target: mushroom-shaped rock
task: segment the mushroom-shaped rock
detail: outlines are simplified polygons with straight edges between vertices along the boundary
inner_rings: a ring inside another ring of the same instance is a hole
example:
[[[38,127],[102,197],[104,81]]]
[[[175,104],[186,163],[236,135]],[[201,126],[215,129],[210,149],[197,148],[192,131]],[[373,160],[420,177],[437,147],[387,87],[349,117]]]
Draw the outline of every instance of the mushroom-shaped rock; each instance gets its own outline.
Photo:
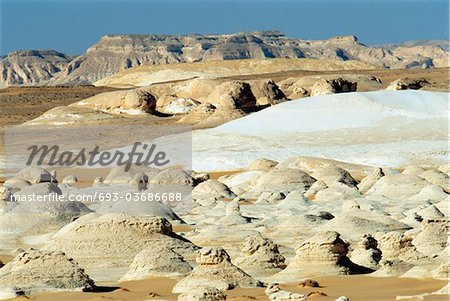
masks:
[[[222,248],[213,248],[207,247],[198,251],[197,260],[198,266],[194,268],[191,274],[184,278],[175,285],[172,291],[175,293],[180,293],[189,291],[205,283],[220,290],[226,290],[235,288],[258,287],[262,286],[262,283],[254,279],[243,271],[231,263],[228,253]]]
[[[376,239],[370,235],[366,233],[358,243],[356,248],[351,252],[351,258],[350,256],[351,261],[361,266],[373,269],[377,268],[382,257],[382,253],[380,249],[378,249],[378,243]]]
[[[348,249],[349,244],[340,238],[340,234],[334,231],[326,231],[315,235],[302,243],[296,250],[296,254],[285,269],[272,277],[281,281],[292,281],[303,278],[321,276],[344,275],[349,274],[353,265],[347,257]]]

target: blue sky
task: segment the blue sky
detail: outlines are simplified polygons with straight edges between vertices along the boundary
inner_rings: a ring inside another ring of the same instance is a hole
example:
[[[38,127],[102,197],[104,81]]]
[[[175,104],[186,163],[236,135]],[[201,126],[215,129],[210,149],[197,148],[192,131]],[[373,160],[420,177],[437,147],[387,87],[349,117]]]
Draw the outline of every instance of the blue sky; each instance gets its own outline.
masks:
[[[290,36],[308,39],[321,39],[333,36],[355,34],[363,44],[395,43],[409,40],[432,39],[448,39],[449,26],[448,21],[448,0],[390,0],[350,0],[345,1],[331,0],[266,1],[246,0],[192,1],[148,0],[115,1],[23,0],[0,0],[1,9],[0,54],[19,49],[54,49],[72,54],[80,54],[106,34],[130,33],[135,34],[156,33],[167,34],[210,33],[226,33],[270,29],[278,29]]]

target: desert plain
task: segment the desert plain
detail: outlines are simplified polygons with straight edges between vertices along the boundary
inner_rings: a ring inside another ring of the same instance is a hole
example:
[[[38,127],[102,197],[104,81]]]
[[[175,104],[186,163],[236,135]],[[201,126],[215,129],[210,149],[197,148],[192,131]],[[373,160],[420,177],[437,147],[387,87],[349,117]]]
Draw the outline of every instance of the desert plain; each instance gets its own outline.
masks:
[[[448,47],[411,44],[381,48],[364,46],[354,36],[318,41],[292,40],[277,31],[216,36],[107,36],[76,59],[56,52],[17,52],[2,59],[3,74],[0,104],[3,140],[1,145],[2,183],[0,190],[0,300],[7,300],[267,300],[449,300],[449,201],[448,120],[449,88]],[[108,151],[130,150],[130,142],[147,140],[175,152],[174,165],[159,167],[139,165],[107,167],[26,166],[18,146],[36,143],[68,143],[71,147],[98,142]],[[172,191],[180,200],[163,199],[131,202],[126,196],[145,196]],[[18,200],[33,195],[58,195],[61,202],[24,202]],[[89,195],[93,200],[67,201],[71,196]],[[108,193],[124,197],[111,202],[103,200]],[[98,64],[100,56],[110,59],[110,63]],[[111,129],[107,134],[98,135],[102,128]],[[31,63],[35,72],[26,73]]]

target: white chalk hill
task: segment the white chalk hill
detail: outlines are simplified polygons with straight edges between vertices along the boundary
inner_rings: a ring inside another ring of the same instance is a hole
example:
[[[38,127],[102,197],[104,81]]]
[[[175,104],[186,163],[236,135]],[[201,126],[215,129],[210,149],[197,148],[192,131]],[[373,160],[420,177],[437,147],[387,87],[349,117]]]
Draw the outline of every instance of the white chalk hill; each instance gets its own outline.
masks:
[[[223,170],[234,169],[246,166],[253,160],[262,157],[279,160],[298,155],[328,158],[360,164],[397,167],[413,163],[445,163],[448,159],[448,117],[449,93],[430,92],[406,90],[407,91],[391,91],[361,92],[317,96],[281,103],[245,117],[232,121],[212,129],[194,131],[193,136],[193,169],[198,170]]]

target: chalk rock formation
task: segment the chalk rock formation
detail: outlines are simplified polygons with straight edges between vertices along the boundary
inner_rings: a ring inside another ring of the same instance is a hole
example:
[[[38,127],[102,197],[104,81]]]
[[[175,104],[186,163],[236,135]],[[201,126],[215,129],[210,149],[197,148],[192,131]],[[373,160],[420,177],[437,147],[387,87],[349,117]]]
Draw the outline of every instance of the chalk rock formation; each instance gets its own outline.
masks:
[[[249,274],[256,278],[266,277],[279,272],[286,267],[284,256],[279,252],[278,245],[274,243],[269,239],[264,238],[258,235],[247,237],[244,241],[241,249],[243,256],[237,258],[234,263]]]
[[[169,95],[157,99],[157,107],[158,111],[167,114],[184,114],[188,113],[200,105],[200,102],[193,99],[187,98],[182,98]]]
[[[226,82],[216,87],[211,94],[207,97],[206,101],[214,106],[218,108],[235,109],[240,109],[249,110],[255,107],[256,103],[256,99],[252,92],[250,85],[248,83],[239,81],[233,82]]]
[[[260,82],[258,81],[248,81],[251,85],[253,94],[257,100],[257,105],[260,106],[274,105],[283,102],[287,100],[287,98],[283,91],[279,87],[272,79],[267,81]]]
[[[320,191],[325,189],[329,187],[327,185],[323,180],[319,180],[315,182],[314,182],[311,186],[305,193],[305,197],[310,198],[310,199],[315,198],[316,194]]]
[[[184,292],[178,296],[178,301],[224,301],[226,300],[226,296],[223,292],[218,289],[214,287],[208,286],[198,286],[200,287],[193,288],[189,291]]]
[[[367,192],[369,194],[378,195],[382,195],[386,197],[393,198],[406,198],[418,193],[425,187],[429,185],[429,183],[423,179],[417,176],[408,174],[390,174],[380,178]]]
[[[136,255],[146,248],[152,248],[156,246],[170,248],[188,261],[193,259],[193,253],[197,248],[186,239],[182,239],[172,232],[172,227],[169,221],[162,217],[150,216],[137,217],[124,214],[111,214],[102,215],[90,214],[83,216],[59,230],[44,247],[45,250],[62,250],[81,264],[94,279],[105,280],[117,280],[125,274]]]
[[[203,182],[198,185],[193,189],[192,194],[194,198],[210,197],[219,198],[235,198],[236,196],[226,185],[216,180],[210,179],[204,182]]]
[[[295,256],[284,270],[272,277],[285,281],[293,281],[302,278],[320,276],[343,275],[349,274],[351,269],[351,261],[347,258],[348,248],[348,243],[342,240],[339,233],[332,231],[327,231],[315,235],[302,243],[297,247]]]
[[[432,169],[425,171],[418,176],[433,184],[442,187],[445,191],[450,191],[450,177],[445,173],[435,169]]]
[[[260,158],[262,159],[258,159],[251,162],[247,168],[249,170],[267,170],[275,167],[278,163],[277,161],[272,160],[265,158]]]
[[[294,169],[273,169],[262,175],[256,180],[255,184],[251,189],[250,193],[257,197],[264,192],[281,192],[287,195],[291,190],[307,191],[316,180],[312,177],[306,173],[302,171]]]
[[[8,86],[28,85],[32,85],[46,81],[54,77],[59,72],[66,67],[72,58],[65,54],[52,50],[25,50],[23,51],[14,51],[10,53],[5,57],[0,60],[0,88],[4,88]]]
[[[151,93],[143,89],[132,89],[130,90],[123,90],[101,93],[73,104],[70,106],[82,107],[89,108],[115,114],[127,113],[131,115],[153,113],[156,108],[156,99]]]
[[[117,167],[112,168],[108,174],[103,181],[104,184],[110,184],[108,185],[130,183],[135,180],[135,175],[140,173],[144,173],[149,179],[153,177],[160,172],[158,169],[143,165],[132,164],[129,168],[129,170],[125,172],[125,165],[115,166]]]
[[[21,253],[12,261],[4,266],[0,271],[0,288],[8,287],[16,289],[28,294],[41,291],[54,290],[69,290],[94,289],[94,282],[77,264],[73,259],[67,257],[64,253],[60,252],[37,251],[32,250]]]
[[[286,300],[299,301],[306,301],[307,297],[305,295],[297,293],[291,292],[281,289],[278,285],[274,284],[269,284],[266,290],[265,291],[266,296],[272,301],[282,301]]]
[[[347,185],[351,187],[355,187],[358,183],[350,174],[349,172],[339,167],[335,166],[326,166],[315,171],[312,175],[315,179],[324,181],[328,186],[336,182],[342,183]]]
[[[27,181],[32,184],[42,183],[47,182],[57,182],[56,178],[49,172],[41,167],[37,166],[29,166],[18,172],[16,176],[17,178],[21,178]]]
[[[424,255],[417,251],[416,247],[412,243],[412,237],[404,235],[399,232],[389,232],[382,235],[378,242],[378,247],[382,252],[382,256],[383,260],[402,260],[408,262],[413,262],[420,258],[424,257]]]
[[[184,278],[175,285],[172,291],[175,293],[180,293],[185,292],[202,285],[206,283],[210,286],[222,290],[226,290],[236,288],[259,287],[263,284],[256,280],[231,263],[228,253],[223,248],[211,248],[207,247],[198,251],[197,260],[198,266],[194,268],[191,274]]]
[[[381,168],[377,168],[371,173],[362,179],[360,183],[357,185],[358,189],[361,193],[366,193],[380,178],[384,176],[384,173]]]
[[[351,258],[350,256],[351,261],[361,266],[367,267],[373,269],[377,268],[382,257],[382,253],[380,249],[378,249],[378,244],[377,240],[370,235],[364,235],[361,241],[358,242],[357,246],[351,253]]]
[[[412,244],[416,247],[418,251],[426,255],[431,257],[435,256],[439,254],[446,248],[447,244],[449,225],[447,219],[437,219],[435,220],[426,220],[422,221],[422,229],[416,237],[412,240]]]
[[[69,176],[65,176],[62,180],[62,183],[65,184],[69,185],[69,186],[73,185],[78,182],[78,180],[76,176],[74,175],[67,175]]]
[[[185,261],[181,255],[175,252],[172,248],[165,246],[160,246],[156,245],[145,249],[136,255],[132,263],[128,272],[121,279],[121,281],[139,280],[151,276],[169,277],[176,276],[183,276],[188,274],[192,271],[192,267]]]
[[[404,90],[411,89],[416,90],[420,89],[430,83],[428,81],[422,78],[421,79],[403,78],[399,78],[390,83],[386,90]]]
[[[338,93],[351,92],[355,92],[357,89],[357,83],[348,81],[342,78],[335,78],[337,79],[324,80],[320,80],[316,82],[313,86],[311,90],[311,96],[324,95]]]
[[[409,270],[414,267],[413,263],[406,262],[402,260],[398,259],[389,259],[391,260],[382,259],[379,263],[379,268],[374,273],[370,274],[371,276],[378,277],[398,277],[402,275]]]

